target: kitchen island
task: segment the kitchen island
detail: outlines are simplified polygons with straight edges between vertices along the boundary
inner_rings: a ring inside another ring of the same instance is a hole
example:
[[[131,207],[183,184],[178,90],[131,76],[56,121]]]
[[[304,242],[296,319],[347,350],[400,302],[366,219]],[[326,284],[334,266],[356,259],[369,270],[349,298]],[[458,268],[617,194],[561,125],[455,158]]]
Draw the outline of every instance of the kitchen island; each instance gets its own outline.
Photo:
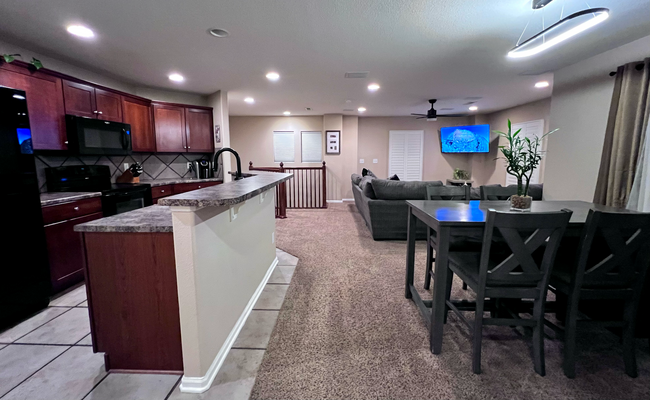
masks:
[[[277,262],[275,255],[274,187],[291,178],[291,174],[260,172],[248,178],[160,199],[157,205],[78,225],[75,230],[83,233],[86,252],[86,279],[94,351],[105,353],[106,368],[115,371],[182,372],[181,391],[198,393],[208,389]]]

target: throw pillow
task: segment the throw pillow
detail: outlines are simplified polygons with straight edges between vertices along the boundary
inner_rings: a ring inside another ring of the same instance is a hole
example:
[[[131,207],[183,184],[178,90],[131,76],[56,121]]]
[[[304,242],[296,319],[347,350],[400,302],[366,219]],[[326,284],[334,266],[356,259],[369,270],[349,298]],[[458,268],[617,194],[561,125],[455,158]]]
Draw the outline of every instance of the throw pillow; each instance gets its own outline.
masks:
[[[358,186],[361,180],[362,180],[362,176],[356,173],[351,175],[351,180],[353,184]]]
[[[388,180],[396,181],[400,181],[399,177],[395,174],[387,179],[390,179]]]
[[[364,177],[363,177],[359,184],[359,187],[362,191],[365,196],[371,199],[376,199],[375,193],[372,185],[372,181],[374,178],[370,176],[366,176]]]
[[[371,170],[365,168],[364,167],[362,171],[362,175],[363,177],[368,176],[370,176],[374,178],[378,178],[377,177]]]

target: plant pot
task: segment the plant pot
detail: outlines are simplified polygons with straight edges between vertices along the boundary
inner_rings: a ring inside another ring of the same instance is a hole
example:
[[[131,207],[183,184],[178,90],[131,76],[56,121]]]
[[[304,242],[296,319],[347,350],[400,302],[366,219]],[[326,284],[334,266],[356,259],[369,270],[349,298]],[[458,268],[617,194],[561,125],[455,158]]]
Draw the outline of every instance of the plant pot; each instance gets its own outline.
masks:
[[[525,196],[513,195],[510,199],[511,206],[509,210],[514,211],[528,212],[531,210],[532,200],[532,196]]]

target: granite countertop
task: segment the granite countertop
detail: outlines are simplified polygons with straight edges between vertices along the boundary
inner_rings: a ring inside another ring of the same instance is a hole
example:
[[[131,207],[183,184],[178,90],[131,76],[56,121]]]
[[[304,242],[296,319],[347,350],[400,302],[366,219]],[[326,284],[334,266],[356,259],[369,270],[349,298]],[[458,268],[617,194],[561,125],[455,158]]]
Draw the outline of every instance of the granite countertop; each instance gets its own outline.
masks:
[[[158,200],[158,204],[168,206],[203,207],[232,205],[240,203],[276,186],[280,183],[292,178],[293,174],[289,173],[281,173],[257,171],[254,175],[248,178],[243,179],[180,194],[163,198]]]
[[[98,197],[102,196],[102,192],[53,192],[49,193],[41,193],[40,196],[41,206],[51,206],[71,202],[89,198]]]
[[[76,232],[129,232],[140,233],[163,232],[172,232],[172,216],[170,208],[164,206],[154,205],[123,213],[73,226]]]
[[[140,183],[144,184],[148,184],[154,187],[175,184],[191,183],[212,182],[220,182],[223,180],[220,178],[208,178],[204,179],[190,178],[178,178],[176,179],[171,179],[149,180],[140,180]]]

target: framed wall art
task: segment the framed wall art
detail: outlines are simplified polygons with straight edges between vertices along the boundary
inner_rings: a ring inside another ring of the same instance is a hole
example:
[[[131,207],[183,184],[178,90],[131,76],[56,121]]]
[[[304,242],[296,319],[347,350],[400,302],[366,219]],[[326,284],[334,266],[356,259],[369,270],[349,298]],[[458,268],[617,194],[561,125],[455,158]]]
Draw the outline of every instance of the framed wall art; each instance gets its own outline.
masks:
[[[326,154],[340,154],[340,130],[327,130],[326,133]]]

